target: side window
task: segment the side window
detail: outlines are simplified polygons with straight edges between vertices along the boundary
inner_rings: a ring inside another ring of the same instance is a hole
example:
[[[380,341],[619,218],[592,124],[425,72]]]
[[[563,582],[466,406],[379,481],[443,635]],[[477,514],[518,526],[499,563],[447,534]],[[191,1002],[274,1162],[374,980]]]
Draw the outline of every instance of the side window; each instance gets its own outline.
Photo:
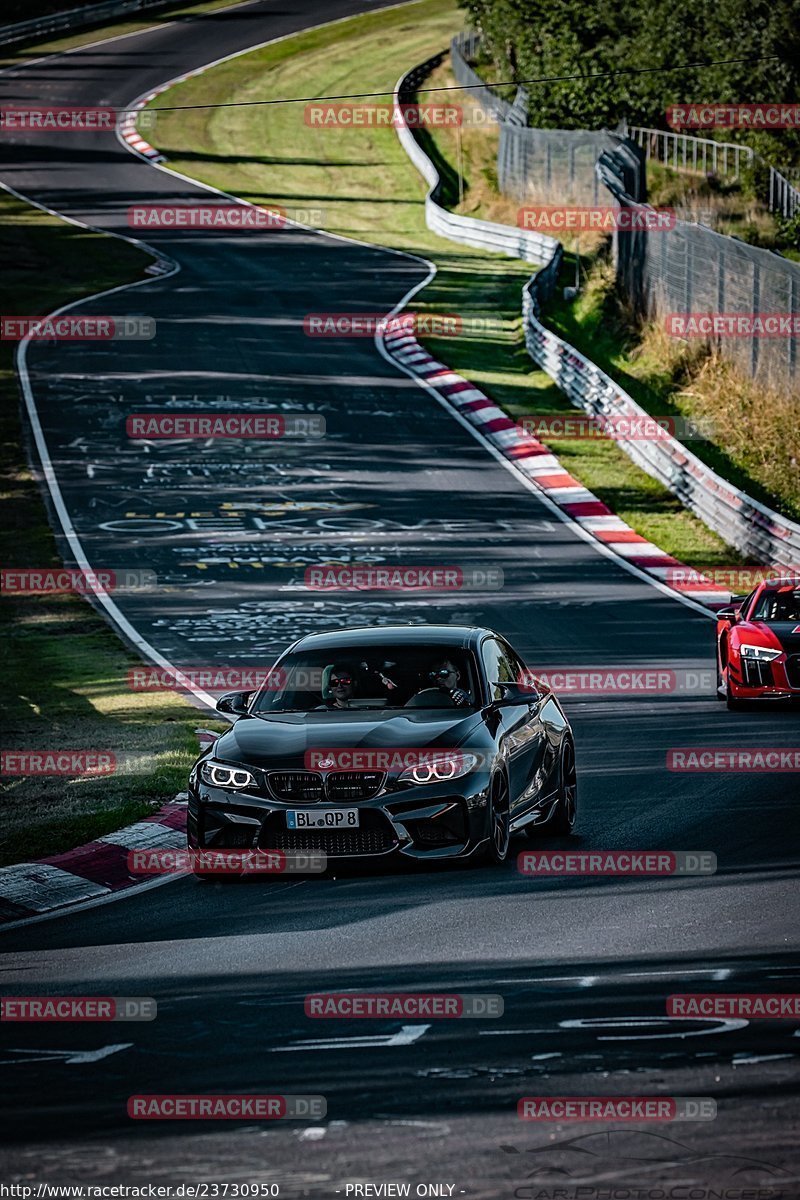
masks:
[[[500,642],[493,638],[489,638],[482,644],[481,653],[488,684],[490,699],[501,699],[503,690],[498,687],[491,686],[498,682],[514,682],[519,677],[515,672],[515,666],[518,661],[506,649]]]
[[[508,664],[510,672],[509,681],[518,682],[522,683],[530,674],[529,670],[518,656],[507,643],[502,643],[505,659]]]
[[[742,617],[746,619],[749,615],[749,609],[752,603],[758,589],[754,589],[741,603],[740,610]]]

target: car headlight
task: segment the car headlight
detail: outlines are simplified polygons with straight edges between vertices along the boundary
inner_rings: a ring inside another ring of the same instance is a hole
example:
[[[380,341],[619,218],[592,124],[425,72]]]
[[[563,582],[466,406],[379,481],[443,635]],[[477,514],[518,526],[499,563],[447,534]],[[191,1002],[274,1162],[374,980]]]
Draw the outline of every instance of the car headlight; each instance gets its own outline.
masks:
[[[256,786],[257,782],[255,776],[247,769],[224,764],[211,760],[203,763],[200,769],[200,775],[203,781],[213,786],[237,790]]]
[[[778,657],[783,651],[777,649],[767,648],[751,644],[742,644],[740,648],[741,656],[748,659],[766,662],[771,661]]]
[[[443,782],[462,777],[475,769],[480,760],[479,755],[457,752],[451,754],[435,753],[431,757],[404,769],[397,778],[401,781],[409,781],[420,784],[435,782]]]

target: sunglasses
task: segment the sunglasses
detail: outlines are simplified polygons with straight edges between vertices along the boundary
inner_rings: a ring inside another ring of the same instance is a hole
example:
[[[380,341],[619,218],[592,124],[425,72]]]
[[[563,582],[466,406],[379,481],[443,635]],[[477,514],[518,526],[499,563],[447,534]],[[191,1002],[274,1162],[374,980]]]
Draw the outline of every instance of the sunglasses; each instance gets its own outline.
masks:
[[[429,678],[444,678],[455,671],[455,668],[448,668],[444,667],[430,672],[429,673]]]
[[[349,676],[332,676],[330,679],[330,686],[350,685],[353,679]]]

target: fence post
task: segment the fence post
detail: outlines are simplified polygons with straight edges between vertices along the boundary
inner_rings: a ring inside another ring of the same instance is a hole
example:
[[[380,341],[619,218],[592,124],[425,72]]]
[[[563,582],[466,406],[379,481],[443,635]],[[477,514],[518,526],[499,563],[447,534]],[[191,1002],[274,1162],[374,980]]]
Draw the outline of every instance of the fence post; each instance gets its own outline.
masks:
[[[787,348],[788,360],[787,364],[788,376],[791,380],[794,380],[796,370],[797,352],[797,339],[791,336],[787,337]],[[800,306],[798,303],[798,289],[795,277],[792,274],[789,279],[789,301],[788,310],[792,318],[796,317],[800,311]]]
[[[754,260],[753,286],[752,290],[753,304],[753,313],[757,315],[760,311],[760,266],[758,262]],[[751,377],[755,379],[758,366],[759,356],[759,338],[755,336],[751,336]]]

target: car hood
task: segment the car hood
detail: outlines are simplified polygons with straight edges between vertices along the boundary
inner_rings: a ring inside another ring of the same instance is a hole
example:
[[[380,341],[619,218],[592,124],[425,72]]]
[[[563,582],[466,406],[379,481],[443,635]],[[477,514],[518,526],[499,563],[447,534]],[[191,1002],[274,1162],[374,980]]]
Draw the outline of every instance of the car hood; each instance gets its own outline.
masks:
[[[456,710],[416,710],[389,715],[370,711],[270,714],[258,718],[242,717],[218,739],[213,748],[213,756],[225,762],[235,762],[261,768],[301,768],[305,766],[305,754],[310,750],[345,748],[400,749],[460,746],[481,723],[480,713],[472,712],[465,715]]]
[[[747,630],[757,633],[766,645],[781,649],[788,654],[800,653],[800,624],[791,621],[771,622],[751,621],[740,627],[740,641],[747,641]]]

